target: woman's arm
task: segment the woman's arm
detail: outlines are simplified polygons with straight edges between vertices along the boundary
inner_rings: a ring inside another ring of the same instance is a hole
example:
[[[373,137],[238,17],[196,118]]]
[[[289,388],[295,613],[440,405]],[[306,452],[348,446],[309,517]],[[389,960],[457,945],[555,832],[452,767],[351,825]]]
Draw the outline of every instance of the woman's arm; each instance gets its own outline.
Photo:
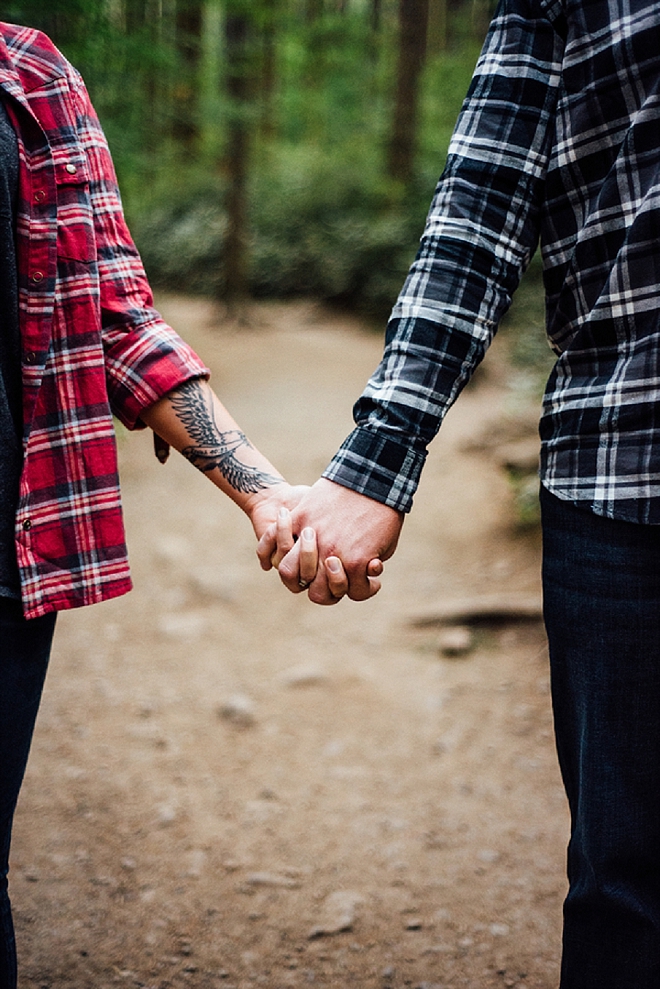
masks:
[[[280,508],[292,509],[307,488],[290,486],[276,469],[251,443],[204,378],[195,378],[173,390],[141,414],[141,418],[160,437],[175,448],[227,495],[248,515],[259,538],[268,526],[276,520]]]

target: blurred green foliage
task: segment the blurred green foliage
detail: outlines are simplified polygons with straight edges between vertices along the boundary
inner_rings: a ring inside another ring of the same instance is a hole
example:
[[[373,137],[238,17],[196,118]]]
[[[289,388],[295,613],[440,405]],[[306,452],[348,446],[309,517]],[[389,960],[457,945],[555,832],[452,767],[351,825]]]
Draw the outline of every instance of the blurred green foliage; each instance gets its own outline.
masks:
[[[167,0],[17,0],[0,0],[0,17],[46,30],[83,74],[112,147],[129,223],[154,286],[215,295],[223,293],[228,194],[227,137],[229,125],[240,114],[250,135],[246,217],[250,291],[257,296],[289,296],[303,293],[340,301],[381,319],[392,305],[414,254],[458,111],[466,91],[492,7],[491,0],[441,0],[443,20],[436,15],[421,83],[415,176],[406,186],[387,177],[386,149],[391,126],[397,63],[397,0]],[[228,14],[249,17],[248,60],[249,100],[238,106],[226,92],[227,50],[224,26]]]

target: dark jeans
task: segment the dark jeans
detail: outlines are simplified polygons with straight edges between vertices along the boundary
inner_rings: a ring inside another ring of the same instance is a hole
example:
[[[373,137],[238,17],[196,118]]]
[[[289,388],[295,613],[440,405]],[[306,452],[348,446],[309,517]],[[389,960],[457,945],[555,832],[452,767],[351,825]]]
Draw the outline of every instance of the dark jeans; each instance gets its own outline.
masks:
[[[660,528],[606,519],[559,500],[542,490],[544,545],[543,577],[546,625],[549,637],[555,726],[559,760],[571,811],[571,835],[568,852],[569,891],[564,906],[564,934],[561,989],[660,989]]]
[[[13,815],[24,774],[50,653],[55,623],[55,614],[27,621],[22,617],[19,603],[0,597],[0,989],[16,989],[16,955],[11,911],[7,888],[8,862]]]

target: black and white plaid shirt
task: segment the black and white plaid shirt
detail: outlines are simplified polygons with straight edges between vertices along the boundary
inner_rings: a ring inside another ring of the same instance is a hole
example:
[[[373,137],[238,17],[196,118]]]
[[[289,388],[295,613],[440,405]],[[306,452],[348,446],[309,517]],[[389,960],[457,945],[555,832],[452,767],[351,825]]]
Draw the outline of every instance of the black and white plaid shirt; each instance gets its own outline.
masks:
[[[405,512],[410,508],[430,439],[485,351],[539,240],[544,264],[548,336],[558,358],[547,387],[541,423],[541,474],[544,485],[559,498],[583,503],[602,515],[639,522],[660,524],[660,2],[656,0],[501,0],[451,142],[447,164],[436,191],[419,251],[389,322],[384,358],[355,407],[356,426],[324,475]]]

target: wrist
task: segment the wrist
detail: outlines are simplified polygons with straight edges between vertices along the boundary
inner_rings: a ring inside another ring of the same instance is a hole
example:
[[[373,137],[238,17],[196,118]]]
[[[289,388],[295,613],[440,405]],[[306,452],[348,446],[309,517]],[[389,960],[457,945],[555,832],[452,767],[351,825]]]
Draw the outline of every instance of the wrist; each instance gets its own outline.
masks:
[[[284,478],[279,479],[274,479],[271,484],[256,491],[246,494],[240,506],[247,516],[252,520],[254,516],[260,509],[264,505],[270,502],[280,494],[279,500],[284,503],[284,488],[288,488],[288,485]]]

